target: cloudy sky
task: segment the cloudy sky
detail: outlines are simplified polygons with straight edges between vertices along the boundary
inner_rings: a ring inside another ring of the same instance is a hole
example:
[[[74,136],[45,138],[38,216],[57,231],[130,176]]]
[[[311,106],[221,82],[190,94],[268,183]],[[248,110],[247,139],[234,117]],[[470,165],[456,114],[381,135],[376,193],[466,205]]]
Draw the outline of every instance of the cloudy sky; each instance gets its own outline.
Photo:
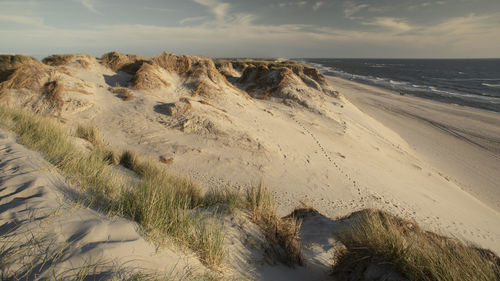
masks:
[[[0,0],[0,53],[22,53],[39,57],[56,53],[87,53],[98,56],[113,50],[151,56],[165,51],[182,54],[204,55],[216,57],[322,57],[401,58],[500,57],[500,0],[312,0],[306,1],[288,0],[69,0]]]

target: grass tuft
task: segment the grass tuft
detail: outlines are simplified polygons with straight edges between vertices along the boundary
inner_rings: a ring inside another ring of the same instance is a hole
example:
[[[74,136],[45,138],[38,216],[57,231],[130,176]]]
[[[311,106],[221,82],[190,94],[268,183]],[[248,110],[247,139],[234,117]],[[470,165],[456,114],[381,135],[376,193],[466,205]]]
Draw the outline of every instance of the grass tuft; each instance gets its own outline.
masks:
[[[235,212],[237,209],[241,209],[245,206],[245,202],[243,198],[239,192],[233,189],[218,189],[212,188],[204,195],[203,199],[204,205],[209,206],[217,206],[222,212],[231,214]]]
[[[124,101],[128,101],[133,99],[134,97],[133,92],[129,89],[125,87],[117,86],[110,88],[110,91],[115,94],[116,94],[116,96]]]
[[[98,130],[96,126],[90,126],[78,125],[76,132],[76,136],[79,138],[85,139],[95,146],[99,146],[103,145],[103,141]]]
[[[392,265],[409,280],[435,281],[468,280],[500,280],[500,259],[491,252],[467,245],[455,239],[445,237],[423,230],[414,222],[408,221],[378,210],[364,210],[351,215],[353,222],[351,227],[342,232],[339,237],[341,241],[347,248],[340,256],[334,267],[334,274],[341,279],[349,276],[355,268],[366,267],[368,263],[388,264]]]
[[[251,212],[251,220],[259,226],[269,242],[269,253],[281,262],[291,267],[298,265],[303,265],[303,254],[301,249],[299,233],[301,221],[294,217],[280,218],[277,214],[274,205],[273,197],[270,191],[261,184],[259,186],[248,189],[246,195],[247,207]]]

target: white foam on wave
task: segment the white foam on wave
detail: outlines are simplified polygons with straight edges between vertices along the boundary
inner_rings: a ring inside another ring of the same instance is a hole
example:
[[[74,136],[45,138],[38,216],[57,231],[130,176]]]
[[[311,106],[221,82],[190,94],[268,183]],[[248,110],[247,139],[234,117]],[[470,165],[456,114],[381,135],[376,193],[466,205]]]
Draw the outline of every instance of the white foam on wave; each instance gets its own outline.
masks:
[[[405,82],[392,80],[388,81],[391,83],[389,84],[398,85],[406,85],[409,83]]]
[[[429,86],[414,84],[409,84],[408,82],[398,81],[380,77],[366,76],[352,74],[330,67],[325,66],[317,63],[308,63],[311,65],[319,69],[324,74],[328,74],[351,80],[360,80],[393,89],[394,90],[403,92],[407,91],[411,92],[417,90],[424,91],[428,93],[434,93],[442,96],[459,98],[459,99],[477,102],[486,102],[492,104],[500,104],[500,97],[493,97],[490,95],[482,95],[458,93],[439,89],[434,86]],[[500,84],[493,84],[483,83],[484,86],[491,87],[500,87]],[[455,79],[456,82],[460,80],[465,81],[477,80],[474,78],[469,79]],[[480,79],[484,81],[500,81],[500,79]],[[434,80],[451,80],[449,79],[442,79],[438,78]]]
[[[499,88],[500,86],[500,84],[494,84],[482,83],[483,87],[484,86],[495,88]]]
[[[466,94],[447,91],[435,88],[437,87],[429,87],[429,89],[433,92],[439,94],[443,96],[451,96],[460,98],[466,100],[470,100],[486,102],[496,104],[500,104],[500,98],[490,96],[482,95]]]

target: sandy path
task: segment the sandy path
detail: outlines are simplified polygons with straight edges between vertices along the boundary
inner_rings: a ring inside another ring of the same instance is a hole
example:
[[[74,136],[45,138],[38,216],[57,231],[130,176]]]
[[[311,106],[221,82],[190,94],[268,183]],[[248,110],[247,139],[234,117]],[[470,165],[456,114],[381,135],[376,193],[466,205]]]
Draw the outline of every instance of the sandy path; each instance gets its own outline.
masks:
[[[329,77],[330,83],[343,93],[347,98],[362,110],[402,136],[421,157],[440,170],[446,178],[456,183],[465,190],[498,211],[500,207],[500,114],[483,111],[454,105],[450,105],[398,94],[390,91],[334,77]]]

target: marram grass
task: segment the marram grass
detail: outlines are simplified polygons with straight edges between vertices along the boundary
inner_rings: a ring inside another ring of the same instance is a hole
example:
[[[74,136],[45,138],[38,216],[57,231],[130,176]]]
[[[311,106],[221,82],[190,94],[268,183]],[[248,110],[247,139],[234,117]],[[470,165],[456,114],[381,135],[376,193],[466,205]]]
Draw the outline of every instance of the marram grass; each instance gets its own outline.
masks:
[[[144,161],[135,156],[134,161],[134,167],[130,166],[141,178],[139,182],[116,175],[112,164],[108,159],[109,149],[103,145],[99,135],[95,130],[82,127],[78,129],[78,135],[87,138],[95,146],[90,152],[79,150],[56,121],[38,116],[31,113],[0,106],[0,126],[17,134],[19,142],[29,148],[40,152],[44,158],[57,168],[74,183],[87,192],[91,200],[99,206],[105,206],[106,211],[120,215],[136,221],[144,229],[148,236],[158,241],[163,241],[167,238],[171,238],[183,245],[190,248],[198,254],[201,261],[210,267],[216,267],[220,265],[225,255],[223,244],[224,238],[221,227],[215,220],[208,219],[199,208],[201,199],[199,187],[187,179],[170,174],[152,161]]]

